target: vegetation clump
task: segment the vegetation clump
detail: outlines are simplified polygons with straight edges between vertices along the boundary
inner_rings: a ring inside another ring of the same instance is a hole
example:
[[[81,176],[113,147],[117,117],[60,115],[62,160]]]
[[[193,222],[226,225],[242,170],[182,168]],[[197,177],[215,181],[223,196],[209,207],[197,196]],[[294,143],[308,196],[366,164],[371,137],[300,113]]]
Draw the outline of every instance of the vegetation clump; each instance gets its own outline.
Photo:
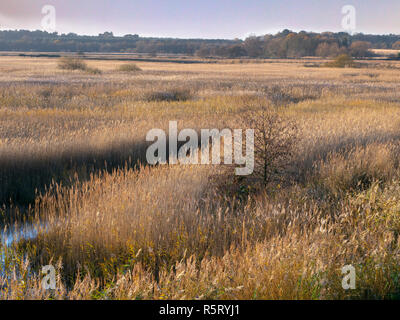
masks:
[[[86,63],[81,59],[77,58],[63,57],[65,58],[61,58],[58,64],[58,66],[60,69],[67,70],[79,70],[86,71],[88,67]]]
[[[131,64],[124,64],[119,67],[118,70],[122,72],[138,72],[143,70],[135,64],[133,63],[129,63]]]
[[[193,98],[193,94],[191,90],[189,89],[185,89],[177,88],[175,89],[168,90],[162,91],[153,91],[146,93],[144,99],[147,101],[154,101],[159,102],[164,101],[168,102],[175,101],[185,101],[189,100]]]
[[[82,59],[78,58],[64,57],[65,58],[61,58],[58,64],[58,67],[63,70],[69,70],[73,71],[78,70],[87,72],[91,74],[102,74],[101,70],[97,68],[89,67]]]
[[[352,57],[347,54],[343,54],[338,56],[334,59],[334,60],[325,64],[325,67],[340,68],[354,68],[358,66],[357,64]]]

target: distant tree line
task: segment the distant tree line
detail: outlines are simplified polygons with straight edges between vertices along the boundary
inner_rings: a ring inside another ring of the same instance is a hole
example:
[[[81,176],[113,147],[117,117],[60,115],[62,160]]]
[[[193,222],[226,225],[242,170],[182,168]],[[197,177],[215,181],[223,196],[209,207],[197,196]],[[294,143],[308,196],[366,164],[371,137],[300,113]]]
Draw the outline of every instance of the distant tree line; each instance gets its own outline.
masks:
[[[83,36],[72,33],[67,34],[49,33],[41,31],[31,31],[21,30],[19,31],[0,31],[0,51],[11,51],[54,52],[98,52],[157,53],[185,54],[192,55],[206,43],[215,46],[220,46],[237,43],[236,41],[228,40],[179,39],[167,38],[143,38],[136,35],[127,35],[120,37],[114,36],[112,32],[106,32],[97,36]]]
[[[217,56],[234,58],[247,56],[253,58],[297,58],[309,56],[328,57],[332,57],[344,54],[348,54],[354,57],[366,57],[374,55],[369,49],[373,48],[378,49],[400,49],[400,35],[371,35],[357,34],[352,36],[344,32],[337,33],[327,32],[321,33],[303,32],[293,32],[289,30],[285,30],[274,35],[269,34],[262,36],[250,36],[240,43],[218,46],[207,44],[203,44],[196,54],[203,57],[210,56]]]
[[[274,35],[269,34],[262,36],[250,36],[244,40],[198,39],[152,38],[144,38],[137,35],[114,36],[112,32],[106,32],[97,36],[83,36],[72,33],[67,34],[49,33],[41,31],[32,31],[20,30],[18,31],[0,31],[0,51],[64,52],[117,52],[158,54],[177,54],[196,55],[202,57],[216,57],[237,58],[241,57],[262,58],[296,58],[308,56],[319,56],[326,57],[335,56],[346,53],[356,57],[365,57],[371,55],[370,48],[383,49],[400,49],[400,35],[372,35],[362,34],[350,35],[344,32],[334,33],[330,32],[316,33],[303,31],[299,32],[284,30]]]

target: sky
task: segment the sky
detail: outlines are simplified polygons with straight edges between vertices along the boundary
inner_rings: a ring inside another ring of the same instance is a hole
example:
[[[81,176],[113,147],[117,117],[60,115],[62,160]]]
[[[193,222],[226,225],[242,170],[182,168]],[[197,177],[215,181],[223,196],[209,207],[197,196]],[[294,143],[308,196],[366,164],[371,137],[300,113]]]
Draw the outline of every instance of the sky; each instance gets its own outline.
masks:
[[[379,34],[400,33],[400,0],[395,0],[140,0],[0,0],[0,30],[14,29],[43,30],[42,21],[46,14],[42,14],[43,5],[52,5],[55,9],[55,31],[62,33],[73,33],[94,35],[111,30],[115,35],[136,34],[147,36],[185,38],[214,38],[225,39],[244,38],[251,34],[261,35],[287,29],[295,31],[343,31],[342,21],[343,17],[342,10],[343,5],[353,5],[356,10],[356,32]]]

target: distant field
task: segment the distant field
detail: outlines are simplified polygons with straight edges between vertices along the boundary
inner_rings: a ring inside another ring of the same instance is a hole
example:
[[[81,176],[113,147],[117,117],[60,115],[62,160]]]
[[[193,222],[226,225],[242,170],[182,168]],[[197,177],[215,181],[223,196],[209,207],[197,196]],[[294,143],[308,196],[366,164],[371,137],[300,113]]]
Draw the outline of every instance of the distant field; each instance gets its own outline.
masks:
[[[383,49],[371,49],[371,51],[377,54],[384,56],[398,55],[400,52],[400,50]]]
[[[186,64],[173,62],[135,61],[140,70],[125,73],[120,67],[131,62],[111,60],[84,60],[88,67],[99,70],[99,74],[59,69],[59,58],[0,56],[0,196],[2,223],[7,230],[29,227],[31,237],[15,240],[11,246],[0,245],[0,299],[328,299],[399,298],[400,232],[400,90],[400,61],[366,61],[362,68],[344,68],[307,67],[308,60],[239,61],[235,60]],[[276,105],[275,113],[284,122],[295,122],[299,134],[289,165],[266,185],[261,186],[256,177],[240,179],[234,177],[229,167],[206,165],[170,165],[150,167],[146,165],[146,133],[153,128],[167,129],[170,120],[178,121],[179,128],[235,128],[262,106],[271,106],[272,100]],[[41,291],[38,273],[41,267],[52,263],[58,271],[57,290],[53,293]],[[343,291],[341,267],[353,264],[357,273],[357,289]],[[324,60],[313,59],[322,66]]]

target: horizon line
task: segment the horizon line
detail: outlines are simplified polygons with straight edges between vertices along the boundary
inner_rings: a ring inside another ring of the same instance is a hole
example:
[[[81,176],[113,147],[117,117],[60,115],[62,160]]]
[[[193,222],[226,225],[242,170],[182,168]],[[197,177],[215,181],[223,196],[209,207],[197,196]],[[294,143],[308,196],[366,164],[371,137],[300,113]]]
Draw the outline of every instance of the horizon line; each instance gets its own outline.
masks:
[[[87,37],[97,37],[105,33],[112,33],[114,37],[118,38],[122,38],[128,35],[137,35],[141,38],[149,38],[170,39],[193,40],[222,40],[233,41],[238,39],[243,40],[251,36],[261,37],[267,35],[276,35],[286,30],[297,33],[303,32],[310,33],[320,34],[327,33],[332,33],[336,34],[341,33],[346,33],[350,36],[360,35],[387,36],[400,36],[400,34],[392,33],[366,33],[361,31],[351,34],[345,31],[319,31],[297,30],[293,30],[286,28],[276,32],[269,32],[261,34],[258,34],[250,32],[245,36],[241,37],[229,38],[221,38],[213,37],[215,38],[204,37],[206,38],[198,37],[180,37],[168,36],[146,35],[147,34],[141,35],[136,33],[116,34],[112,31],[105,31],[95,34],[86,34],[74,32],[62,32],[58,31],[50,32],[45,30],[39,29],[10,29],[0,28],[0,32],[14,31],[15,32],[25,31],[32,32],[36,32],[38,31],[50,34],[54,34],[55,33],[60,36],[62,35],[75,34],[78,36]]]

